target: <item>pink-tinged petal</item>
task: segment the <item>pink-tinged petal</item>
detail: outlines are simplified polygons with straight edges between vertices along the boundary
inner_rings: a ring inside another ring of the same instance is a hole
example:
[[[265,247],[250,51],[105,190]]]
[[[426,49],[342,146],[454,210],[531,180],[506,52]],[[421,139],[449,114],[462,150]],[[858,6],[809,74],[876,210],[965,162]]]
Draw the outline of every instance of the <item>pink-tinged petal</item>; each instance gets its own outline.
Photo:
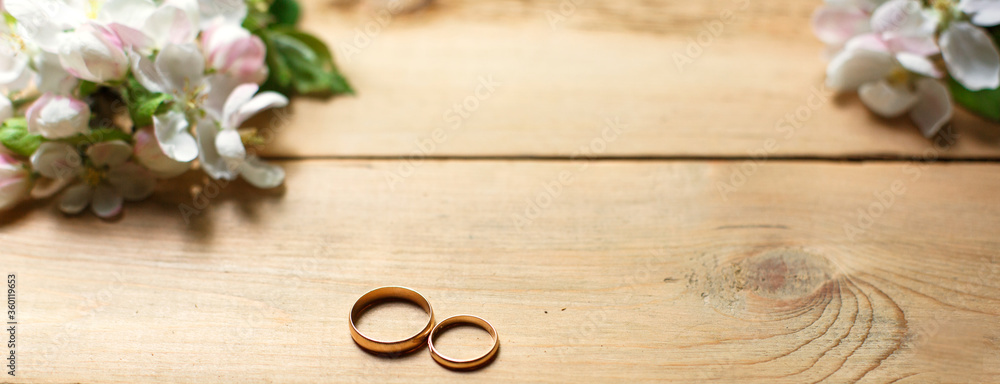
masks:
[[[892,55],[886,52],[866,50],[846,50],[834,58],[830,63],[827,69],[827,85],[835,91],[842,92],[855,90],[863,84],[879,80],[889,74],[895,63]]]
[[[938,81],[929,79],[922,79],[917,82],[916,87],[916,91],[918,98],[917,102],[910,111],[910,117],[918,127],[923,135],[928,138],[933,136],[945,125],[950,122],[953,114],[953,108],[950,93],[946,87]]]
[[[165,47],[158,55],[155,62],[156,71],[163,77],[165,87],[172,93],[181,94],[192,92],[193,88],[201,85],[204,79],[205,61],[197,46],[190,44],[181,45],[171,44]]]
[[[0,177],[5,177],[12,173],[19,171],[24,169],[18,161],[10,155],[4,153],[0,153]]]
[[[844,48],[846,50],[867,50],[885,52],[889,52],[890,48],[886,43],[879,35],[871,33],[858,35],[847,42]]]
[[[935,65],[931,60],[926,57],[908,53],[900,53],[895,56],[898,62],[905,68],[910,71],[924,76],[936,78],[940,78],[944,75]]]
[[[119,140],[112,140],[114,141],[103,142],[95,144],[89,147],[86,152],[88,158],[92,161],[94,165],[99,167],[108,166],[114,166],[124,163],[132,155],[132,149],[126,142]]]
[[[164,85],[165,81],[156,68],[154,62],[149,58],[134,51],[130,51],[129,55],[131,59],[132,67],[132,72],[138,82],[149,91],[157,93],[168,92]]]
[[[66,190],[60,201],[59,207],[62,212],[69,214],[77,214],[83,211],[90,203],[93,193],[93,187],[85,184],[77,184]]]
[[[123,44],[118,35],[108,28],[93,22],[87,22],[74,30],[63,35],[60,46],[59,55],[62,64],[66,71],[81,79],[98,83],[120,80],[126,75],[129,67],[129,60],[123,49]]]
[[[1000,87],[1000,53],[985,30],[965,22],[953,22],[950,27],[941,34],[940,41],[941,49],[950,74],[967,89],[974,91],[988,89],[995,89]]]
[[[120,214],[122,210],[123,198],[121,194],[111,185],[102,183],[95,187],[91,204],[91,208],[94,214],[102,218],[107,219],[112,218]]]
[[[894,86],[883,80],[875,82],[863,84],[859,89],[859,96],[862,102],[872,111],[878,115],[885,118],[893,118],[901,115],[909,110],[917,101],[917,96],[912,92],[904,88]]]
[[[220,23],[205,31],[202,35],[202,43],[203,47],[208,53],[208,60],[221,66],[226,59],[224,56],[229,52],[228,47],[235,42],[249,38],[251,35],[249,31],[238,25]]]
[[[235,123],[229,128],[237,128],[251,117],[264,110],[274,108],[282,108],[288,105],[289,101],[287,97],[275,92],[264,92],[258,94],[245,104],[242,105],[231,123]]]
[[[161,178],[170,178],[181,175],[191,168],[191,162],[179,162],[169,158],[163,152],[155,137],[152,127],[148,127],[135,132],[135,144],[133,152],[136,159],[141,165],[145,167],[155,176]]]
[[[184,113],[177,111],[171,111],[163,115],[154,116],[154,132],[161,149],[166,156],[176,161],[183,162],[188,162],[193,160],[198,157],[198,146],[196,141],[189,131],[189,124]]]
[[[68,144],[60,142],[43,142],[31,157],[31,161],[32,169],[45,177],[56,179],[66,179],[76,177],[82,169],[82,160],[76,149]]]
[[[26,114],[29,133],[40,135],[48,139],[60,139],[87,132],[90,115],[90,110],[87,104],[71,97],[59,96],[47,93],[34,102]]]
[[[851,38],[857,35],[868,31],[869,27],[869,16],[859,8],[845,4],[829,4],[821,7],[813,14],[812,21],[812,28],[815,35],[823,42],[829,44],[842,44]]]
[[[284,170],[279,166],[267,163],[256,157],[250,157],[243,164],[241,168],[241,177],[254,186],[261,189],[268,189],[278,187],[284,182],[285,176]]]
[[[887,45],[892,52],[902,52],[925,56],[929,56],[937,54],[940,50],[935,39],[931,34],[926,36],[922,36],[910,37],[906,36],[889,38],[885,40]]]
[[[241,108],[252,100],[259,88],[256,84],[249,83],[237,86],[229,95],[224,105],[221,122],[224,128],[235,129],[243,122],[238,120]]]
[[[155,191],[156,180],[152,173],[137,164],[129,162],[110,169],[108,173],[108,182],[116,188],[127,201],[137,201],[142,200],[148,197]]]
[[[192,19],[192,15],[188,11],[183,8],[171,3],[167,3],[162,6],[153,13],[146,21],[142,28],[143,33],[152,38],[158,47],[164,47],[171,44],[178,45],[190,44],[194,42],[198,32],[198,25],[197,20]]]
[[[202,119],[197,126],[198,141],[200,149],[199,154],[199,162],[202,168],[211,178],[219,180],[233,180],[237,175],[237,169],[230,166],[229,162],[219,154],[215,144],[216,138],[219,133],[219,129],[211,119]]]
[[[258,82],[257,77],[265,67],[266,52],[266,48],[261,39],[255,36],[250,37],[235,42],[228,47],[229,51],[223,64],[219,69],[235,76],[245,82]]]
[[[107,26],[118,35],[124,48],[131,51],[137,51],[144,52],[154,47],[154,41],[139,30],[122,24],[112,23]],[[135,65],[133,62],[133,69]]]

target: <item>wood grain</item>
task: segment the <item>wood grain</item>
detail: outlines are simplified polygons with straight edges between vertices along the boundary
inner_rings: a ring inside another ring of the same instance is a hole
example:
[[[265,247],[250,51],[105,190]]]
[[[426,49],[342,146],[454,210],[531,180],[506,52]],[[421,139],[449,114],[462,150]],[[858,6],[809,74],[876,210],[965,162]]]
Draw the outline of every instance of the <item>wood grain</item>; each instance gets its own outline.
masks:
[[[259,123],[276,131],[267,154],[275,157],[410,156],[467,157],[570,156],[600,133],[606,119],[617,119],[632,131],[596,155],[606,157],[745,157],[771,139],[777,143],[769,157],[908,157],[921,155],[927,142],[906,118],[884,121],[867,112],[855,96],[829,97],[822,87],[825,70],[821,44],[810,34],[809,17],[821,0],[717,0],[695,1],[657,0],[623,2],[611,0],[440,0],[419,11],[392,15],[358,1],[306,0],[303,26],[334,46],[340,64],[359,92],[332,102],[298,99],[279,124]],[[1000,158],[1000,127],[959,111],[953,122],[959,141],[946,158]],[[715,32],[700,49],[688,52],[692,41]],[[477,88],[485,78],[497,84],[491,91]],[[691,58],[691,63],[679,67],[675,62],[679,54]]]
[[[105,222],[88,215],[65,219],[47,202],[2,215],[0,239],[3,274],[17,272],[20,315],[18,376],[13,383],[107,382],[250,383],[376,382],[381,383],[508,382],[748,382],[996,382],[1000,358],[1000,236],[1000,181],[996,164],[953,164],[774,162],[759,164],[756,172],[723,198],[718,189],[742,164],[733,162],[427,161],[394,189],[385,181],[399,161],[289,161],[287,189],[261,194],[238,182],[215,190],[196,175],[162,187],[150,202],[129,204],[119,222]],[[369,288],[391,284],[407,285],[425,293],[440,316],[469,312],[491,320],[503,339],[498,361],[481,371],[459,375],[436,366],[425,350],[398,360],[380,359],[361,352],[348,337],[346,318],[353,301]],[[186,225],[178,204],[204,207]],[[191,195],[192,188],[212,197],[200,205]],[[870,222],[857,218],[859,209],[877,213]],[[844,225],[858,226],[863,232],[849,236]]]

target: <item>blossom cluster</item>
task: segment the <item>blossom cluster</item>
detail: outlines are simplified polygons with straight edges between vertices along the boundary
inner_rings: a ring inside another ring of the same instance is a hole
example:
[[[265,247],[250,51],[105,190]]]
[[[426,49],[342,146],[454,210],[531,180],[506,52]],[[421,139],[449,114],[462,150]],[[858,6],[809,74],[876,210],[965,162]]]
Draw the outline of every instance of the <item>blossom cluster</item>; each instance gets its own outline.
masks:
[[[219,181],[241,178],[257,188],[275,188],[283,183],[285,171],[254,156],[248,148],[263,142],[255,129],[242,126],[249,118],[266,109],[286,107],[289,93],[350,92],[346,82],[337,73],[327,49],[319,40],[294,29],[299,6],[292,0],[2,0],[0,6],[6,21],[0,23],[0,162],[0,211],[30,198],[46,198],[61,192],[58,208],[72,215],[88,209],[104,219],[119,215],[124,201],[143,200],[153,193],[158,179],[170,179],[196,168]]]
[[[827,70],[827,85],[837,92],[857,92],[860,99],[875,114],[888,118],[907,114],[926,137],[931,137],[950,121],[953,113],[952,100],[987,118],[1000,119],[1000,56],[996,41],[1000,34],[1000,0],[827,0],[813,16],[813,31],[826,45],[830,60]]]

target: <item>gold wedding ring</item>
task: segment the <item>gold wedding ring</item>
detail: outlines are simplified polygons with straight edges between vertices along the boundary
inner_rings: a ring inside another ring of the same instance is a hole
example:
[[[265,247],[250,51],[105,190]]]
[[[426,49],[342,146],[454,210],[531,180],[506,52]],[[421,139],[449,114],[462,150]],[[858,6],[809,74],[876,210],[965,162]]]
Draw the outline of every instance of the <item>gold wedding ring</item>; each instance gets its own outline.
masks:
[[[398,356],[412,352],[421,347],[426,343],[435,323],[432,307],[421,294],[411,289],[398,286],[390,286],[375,289],[361,296],[355,304],[350,314],[350,329],[353,340],[363,349],[376,354],[392,356]],[[421,307],[429,316],[426,324],[422,330],[405,339],[393,341],[378,340],[365,335],[358,330],[355,322],[357,318],[369,308],[380,303],[392,300],[403,300],[411,302]]]
[[[428,346],[431,354],[434,360],[441,365],[447,368],[455,370],[473,370],[481,367],[491,362],[498,351],[499,347],[499,339],[496,330],[490,323],[483,319],[472,315],[456,315],[443,320],[436,326],[432,330],[428,338]],[[491,350],[482,356],[473,359],[461,360],[448,357],[440,353],[434,346],[434,338],[436,334],[440,334],[449,328],[461,324],[468,324],[477,326],[487,331],[492,338],[493,344]]]

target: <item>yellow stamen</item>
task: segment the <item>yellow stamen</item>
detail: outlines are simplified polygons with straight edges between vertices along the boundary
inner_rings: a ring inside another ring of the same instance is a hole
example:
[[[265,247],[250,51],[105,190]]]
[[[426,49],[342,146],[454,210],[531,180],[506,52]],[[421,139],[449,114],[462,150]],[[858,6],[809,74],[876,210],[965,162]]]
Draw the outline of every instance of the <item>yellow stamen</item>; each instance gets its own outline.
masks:
[[[100,8],[102,7],[104,0],[89,0],[89,9],[87,13],[87,17],[92,20],[97,19],[99,14]]]
[[[105,172],[94,168],[87,167],[83,176],[83,181],[87,184],[93,186],[97,186],[105,177]]]
[[[890,72],[886,79],[890,84],[897,86],[904,86],[908,85],[911,79],[911,74],[905,68],[901,67],[897,67]]]
[[[239,130],[240,135],[242,143],[246,146],[257,146],[265,144],[265,139],[258,134],[257,128],[245,128]]]

